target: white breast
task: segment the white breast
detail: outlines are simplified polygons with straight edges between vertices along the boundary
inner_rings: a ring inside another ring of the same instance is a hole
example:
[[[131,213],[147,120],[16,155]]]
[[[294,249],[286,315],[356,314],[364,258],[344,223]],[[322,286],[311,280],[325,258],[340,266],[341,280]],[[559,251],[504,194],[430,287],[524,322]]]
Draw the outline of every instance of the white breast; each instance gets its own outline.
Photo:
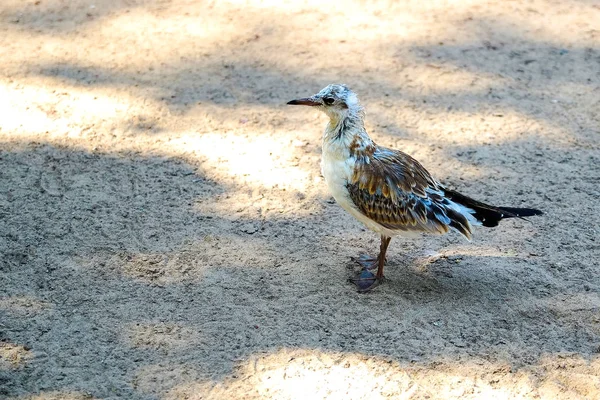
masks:
[[[414,237],[420,234],[416,231],[395,231],[382,226],[370,219],[359,211],[350,197],[347,187],[348,182],[352,180],[356,163],[356,159],[350,155],[349,146],[349,142],[351,138],[332,140],[330,141],[327,130],[323,141],[322,152],[321,169],[326,183],[332,195],[340,206],[368,228],[376,233],[390,237],[397,236]]]
[[[357,209],[349,195],[346,185],[352,179],[356,159],[350,155],[347,147],[338,142],[334,144],[324,139],[321,165],[322,173],[332,195],[340,206],[354,217],[365,225],[369,229],[377,233],[391,237],[401,234],[406,236],[407,232],[392,231],[376,223],[364,215]]]
[[[339,204],[348,211],[354,208],[346,187],[347,182],[352,178],[355,160],[346,153],[348,152],[338,147],[325,144],[323,148],[323,153],[321,163],[322,173],[329,188],[330,192]]]

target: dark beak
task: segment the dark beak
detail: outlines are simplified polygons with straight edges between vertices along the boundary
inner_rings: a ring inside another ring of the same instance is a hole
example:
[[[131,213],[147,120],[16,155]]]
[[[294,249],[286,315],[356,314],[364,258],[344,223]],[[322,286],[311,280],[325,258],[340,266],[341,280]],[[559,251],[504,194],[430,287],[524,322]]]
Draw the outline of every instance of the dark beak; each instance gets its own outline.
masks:
[[[321,105],[321,103],[314,100],[315,99],[309,98],[302,98],[300,99],[292,100],[287,103],[289,105],[299,105],[312,106],[316,106]]]

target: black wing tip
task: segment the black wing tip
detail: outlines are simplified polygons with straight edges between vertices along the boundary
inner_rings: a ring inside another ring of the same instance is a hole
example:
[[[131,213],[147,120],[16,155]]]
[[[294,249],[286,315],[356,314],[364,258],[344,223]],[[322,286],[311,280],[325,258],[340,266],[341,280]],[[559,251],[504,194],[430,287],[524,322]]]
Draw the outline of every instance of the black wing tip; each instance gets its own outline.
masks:
[[[494,227],[498,226],[501,219],[500,218],[492,219],[486,218],[478,219],[478,221],[485,227]]]
[[[526,217],[531,216],[542,215],[545,213],[544,212],[538,209],[530,208],[524,208],[504,207],[500,207],[498,208],[502,211],[509,212],[507,213],[512,214],[517,217]],[[511,216],[506,216],[509,217]]]
[[[544,215],[544,212],[540,210],[536,209],[529,209],[532,214],[530,215]]]

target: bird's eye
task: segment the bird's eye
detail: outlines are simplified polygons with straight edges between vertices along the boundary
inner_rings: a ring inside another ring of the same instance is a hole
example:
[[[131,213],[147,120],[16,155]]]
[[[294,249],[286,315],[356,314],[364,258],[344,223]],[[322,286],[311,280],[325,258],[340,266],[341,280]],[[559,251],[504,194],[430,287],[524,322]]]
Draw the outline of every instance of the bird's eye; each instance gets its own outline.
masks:
[[[334,103],[335,99],[332,97],[325,97],[323,100],[326,105],[330,105]]]

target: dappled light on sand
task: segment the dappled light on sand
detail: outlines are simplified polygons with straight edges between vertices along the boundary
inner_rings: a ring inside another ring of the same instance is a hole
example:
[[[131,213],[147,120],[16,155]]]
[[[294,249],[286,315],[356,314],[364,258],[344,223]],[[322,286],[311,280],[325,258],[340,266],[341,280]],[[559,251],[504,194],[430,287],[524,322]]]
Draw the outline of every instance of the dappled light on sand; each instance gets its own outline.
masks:
[[[44,391],[44,392],[31,396],[16,397],[14,400],[95,400],[99,398],[93,396],[88,393],[84,392],[76,391]]]
[[[217,168],[217,172],[232,176],[241,184],[259,185],[269,188],[277,187],[281,189],[303,189],[309,182],[309,173],[294,165],[295,152],[294,141],[287,135],[281,138],[263,135],[258,132],[254,135],[243,137],[232,134],[188,134],[170,142],[169,146],[177,151],[193,151]],[[305,146],[304,142],[299,142],[300,146]]]
[[[109,94],[103,89],[91,90],[69,85],[64,85],[49,79],[38,79],[24,84],[0,84],[0,106],[4,113],[0,125],[5,140],[12,137],[16,140],[23,140],[36,135],[42,135],[48,140],[52,140],[69,145],[77,145],[84,141],[89,141],[104,129],[118,126],[123,130],[123,123],[133,115],[140,113],[129,96]]]
[[[190,327],[175,323],[150,323],[138,322],[125,329],[123,340],[129,342],[131,346],[161,350],[185,349],[191,346],[197,346],[205,342],[211,341],[209,337],[204,337]]]
[[[0,343],[0,372],[22,367],[28,363],[33,357],[33,355],[29,348],[24,346],[4,341]]]
[[[232,398],[292,400],[297,399],[337,399],[341,400],[360,399],[424,399],[428,398],[461,399],[485,399],[500,400],[537,398],[546,399],[569,398],[587,398],[595,393],[599,384],[600,360],[587,361],[572,355],[545,358],[540,364],[514,372],[508,364],[480,360],[463,361],[441,360],[422,365],[415,363],[403,364],[381,357],[369,357],[359,354],[314,350],[283,349],[270,354],[253,356],[247,361],[241,362],[232,375],[221,382],[211,382],[179,385],[166,396],[166,400],[184,398],[192,400]],[[555,370],[546,368],[556,359],[561,360],[564,368]],[[576,384],[563,385],[568,380]]]
[[[160,0],[4,0],[0,2],[0,262],[0,398],[13,400],[148,399],[380,399],[590,399],[599,397],[600,289],[597,262],[600,213],[598,198],[600,8],[594,1],[413,0],[409,1],[236,0],[218,1]],[[446,186],[489,204],[540,208],[545,214],[531,221],[510,220],[493,229],[476,228],[471,243],[453,234],[392,241],[387,253],[386,285],[363,297],[346,281],[358,268],[352,257],[376,252],[379,240],[336,204],[321,177],[321,139],[328,118],[314,109],[287,107],[287,101],[311,95],[330,83],[346,83],[358,96],[366,112],[365,128],[378,145],[406,151]]]

